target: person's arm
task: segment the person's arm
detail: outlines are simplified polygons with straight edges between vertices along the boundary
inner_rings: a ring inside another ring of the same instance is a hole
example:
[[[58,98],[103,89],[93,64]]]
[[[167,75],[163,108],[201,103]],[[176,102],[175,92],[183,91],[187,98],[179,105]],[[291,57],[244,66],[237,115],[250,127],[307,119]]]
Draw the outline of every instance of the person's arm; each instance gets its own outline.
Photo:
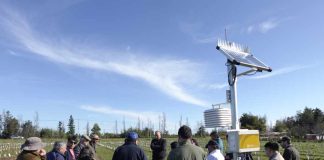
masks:
[[[153,140],[152,139],[151,145],[151,149],[154,150],[160,150],[161,148],[161,146],[160,145],[156,145],[155,142],[157,141]]]

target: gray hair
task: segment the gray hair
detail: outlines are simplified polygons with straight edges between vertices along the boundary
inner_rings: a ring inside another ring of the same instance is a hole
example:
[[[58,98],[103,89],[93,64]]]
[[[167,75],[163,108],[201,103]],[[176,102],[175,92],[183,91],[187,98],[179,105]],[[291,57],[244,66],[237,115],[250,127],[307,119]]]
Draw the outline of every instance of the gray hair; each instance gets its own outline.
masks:
[[[66,143],[61,141],[56,141],[53,146],[53,150],[58,151],[62,148],[66,147]]]

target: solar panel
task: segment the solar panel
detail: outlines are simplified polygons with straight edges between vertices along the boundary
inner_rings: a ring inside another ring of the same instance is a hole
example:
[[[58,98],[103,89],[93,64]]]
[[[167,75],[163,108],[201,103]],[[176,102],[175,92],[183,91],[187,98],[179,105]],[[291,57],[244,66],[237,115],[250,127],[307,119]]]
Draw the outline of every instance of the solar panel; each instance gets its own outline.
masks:
[[[263,70],[265,70],[271,72],[272,70],[270,67],[266,66],[266,65],[251,54],[248,47],[244,47],[238,44],[236,44],[233,42],[231,42],[219,40],[216,48],[227,57],[228,60],[235,64],[253,68],[255,68],[262,71]]]

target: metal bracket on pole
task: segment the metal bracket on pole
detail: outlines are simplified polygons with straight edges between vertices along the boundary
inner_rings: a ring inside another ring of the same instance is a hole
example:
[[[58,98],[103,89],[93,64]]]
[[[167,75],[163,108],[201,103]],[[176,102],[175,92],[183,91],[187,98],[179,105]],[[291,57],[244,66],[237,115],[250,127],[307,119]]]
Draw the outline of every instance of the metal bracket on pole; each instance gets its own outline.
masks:
[[[241,73],[236,76],[239,77],[250,74],[251,73],[259,71],[255,68],[252,68],[252,69]]]

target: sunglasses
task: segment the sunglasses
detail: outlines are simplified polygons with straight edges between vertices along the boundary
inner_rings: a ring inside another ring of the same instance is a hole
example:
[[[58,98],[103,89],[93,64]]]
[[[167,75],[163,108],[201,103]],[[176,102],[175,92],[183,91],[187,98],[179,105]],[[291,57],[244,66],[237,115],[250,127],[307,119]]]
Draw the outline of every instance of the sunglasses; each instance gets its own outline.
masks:
[[[73,144],[77,144],[77,142],[75,141],[70,141],[69,143]]]

